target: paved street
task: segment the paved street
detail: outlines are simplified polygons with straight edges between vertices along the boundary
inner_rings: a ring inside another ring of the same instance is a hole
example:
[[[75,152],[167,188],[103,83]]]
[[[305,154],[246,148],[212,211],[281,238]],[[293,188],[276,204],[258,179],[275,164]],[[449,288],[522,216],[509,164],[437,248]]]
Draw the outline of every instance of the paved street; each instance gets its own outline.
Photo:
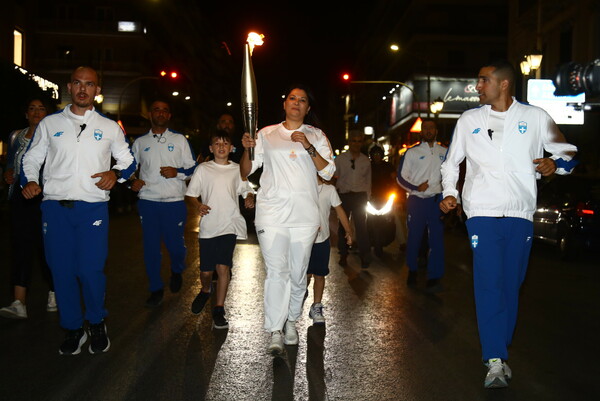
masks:
[[[370,268],[361,271],[357,255],[351,255],[348,268],[339,267],[334,247],[324,299],[327,326],[312,326],[308,314],[312,293],[298,324],[300,343],[297,347],[286,346],[285,358],[273,358],[265,353],[269,337],[263,332],[262,293],[264,270],[255,237],[237,244],[232,280],[226,306],[230,329],[212,331],[209,307],[196,317],[188,310],[199,288],[198,270],[197,217],[191,216],[187,225],[188,266],[180,294],[165,293],[165,303],[156,310],[144,308],[148,285],[142,262],[141,230],[137,215],[133,213],[111,216],[110,255],[106,269],[108,283],[106,304],[109,311],[107,323],[112,348],[104,355],[90,355],[86,349],[78,356],[60,356],[57,349],[63,338],[56,313],[45,312],[47,290],[36,270],[28,301],[28,320],[16,321],[0,318],[0,400],[361,400],[597,400],[600,311],[600,269],[596,255],[565,264],[551,246],[536,243],[522,296],[519,321],[509,363],[515,375],[508,389],[484,390],[485,369],[481,363],[473,300],[470,252],[465,235],[460,229],[446,232],[447,268],[443,292],[433,295],[419,289],[408,289],[405,284],[407,270],[395,243],[387,247],[384,259],[375,259]],[[7,217],[4,210],[0,218],[3,229],[1,236],[0,303],[3,307],[13,301],[8,272]],[[163,278],[168,282],[168,259],[163,258]]]

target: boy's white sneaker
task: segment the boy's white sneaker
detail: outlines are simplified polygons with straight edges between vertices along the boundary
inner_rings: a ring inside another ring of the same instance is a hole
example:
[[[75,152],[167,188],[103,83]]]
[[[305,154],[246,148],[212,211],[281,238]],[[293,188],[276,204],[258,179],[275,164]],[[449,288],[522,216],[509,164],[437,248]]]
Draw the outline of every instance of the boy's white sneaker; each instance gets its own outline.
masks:
[[[49,291],[48,296],[47,307],[47,311],[50,312],[54,312],[58,310],[56,300],[55,292],[51,291]]]
[[[312,303],[309,313],[309,317],[313,319],[313,324],[318,325],[324,325],[325,323],[325,318],[323,314],[323,305],[320,303],[314,303],[313,305]]]
[[[283,345],[283,333],[280,331],[282,330],[279,330],[271,332],[271,342],[268,348],[268,353],[269,353],[274,356],[276,356],[282,354],[284,349]]]
[[[0,315],[7,318],[18,319],[26,319],[27,315],[26,306],[19,301],[20,300],[15,300],[10,306],[4,307],[0,309]]]
[[[285,332],[284,340],[284,344],[289,345],[297,345],[299,342],[298,334],[296,328],[296,323],[295,321],[287,320],[285,324],[284,334]]]

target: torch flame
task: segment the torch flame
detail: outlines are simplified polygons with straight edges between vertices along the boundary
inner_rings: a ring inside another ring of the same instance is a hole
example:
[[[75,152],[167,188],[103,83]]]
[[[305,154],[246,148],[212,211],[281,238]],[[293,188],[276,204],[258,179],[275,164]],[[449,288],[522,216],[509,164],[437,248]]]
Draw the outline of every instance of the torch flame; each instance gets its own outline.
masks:
[[[249,45],[250,54],[251,56],[255,45],[256,46],[261,46],[264,42],[263,40],[264,36],[263,34],[259,34],[255,32],[250,32],[247,38],[247,42]]]

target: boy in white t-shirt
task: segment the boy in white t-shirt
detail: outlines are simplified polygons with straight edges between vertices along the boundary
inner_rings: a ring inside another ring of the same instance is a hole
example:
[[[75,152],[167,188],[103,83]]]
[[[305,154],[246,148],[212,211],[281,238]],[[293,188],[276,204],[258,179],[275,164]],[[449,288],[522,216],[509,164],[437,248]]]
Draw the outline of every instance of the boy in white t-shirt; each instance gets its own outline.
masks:
[[[245,200],[245,208],[254,208],[254,195],[249,183],[241,178],[238,164],[227,159],[233,148],[231,139],[226,132],[219,131],[211,137],[210,151],[215,159],[198,165],[192,176],[186,192],[186,199],[197,209],[201,216],[199,233],[200,255],[200,278],[202,286],[201,290],[192,303],[191,309],[194,314],[200,313],[211,295],[213,271],[217,270],[218,278],[216,284],[215,302],[212,313],[214,327],[220,329],[228,328],[228,322],[225,317],[224,303],[228,288],[236,239],[247,239],[246,221],[240,213],[238,197],[242,195]]]
[[[325,319],[323,315],[323,309],[322,300],[325,284],[325,276],[329,274],[330,243],[329,236],[330,238],[329,220],[331,208],[335,209],[340,223],[345,231],[345,238],[348,245],[352,245],[352,236],[349,220],[341,205],[341,201],[335,187],[318,176],[319,205],[320,225],[318,234],[312,249],[307,272],[307,287],[314,276],[313,291],[313,303],[310,308],[309,317],[313,319],[313,324],[321,325],[325,324]]]

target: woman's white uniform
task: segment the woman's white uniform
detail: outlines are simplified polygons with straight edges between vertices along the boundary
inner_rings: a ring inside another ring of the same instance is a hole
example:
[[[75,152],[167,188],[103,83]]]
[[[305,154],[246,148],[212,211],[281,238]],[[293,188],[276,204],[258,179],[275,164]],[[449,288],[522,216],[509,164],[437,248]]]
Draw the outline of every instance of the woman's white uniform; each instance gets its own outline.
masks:
[[[306,289],[306,272],[311,251],[320,223],[319,214],[317,173],[325,180],[330,180],[335,170],[330,142],[320,129],[304,124],[296,130],[288,130],[281,123],[263,128],[258,133],[251,173],[262,166],[263,170],[257,195],[255,224],[261,249],[265,262],[267,275],[264,288],[265,318],[265,329],[270,332],[282,329],[286,320],[297,320],[301,313],[303,299]],[[317,172],[311,157],[300,143],[291,141],[291,134],[295,131],[301,131],[318,152],[329,164],[323,169]]]

